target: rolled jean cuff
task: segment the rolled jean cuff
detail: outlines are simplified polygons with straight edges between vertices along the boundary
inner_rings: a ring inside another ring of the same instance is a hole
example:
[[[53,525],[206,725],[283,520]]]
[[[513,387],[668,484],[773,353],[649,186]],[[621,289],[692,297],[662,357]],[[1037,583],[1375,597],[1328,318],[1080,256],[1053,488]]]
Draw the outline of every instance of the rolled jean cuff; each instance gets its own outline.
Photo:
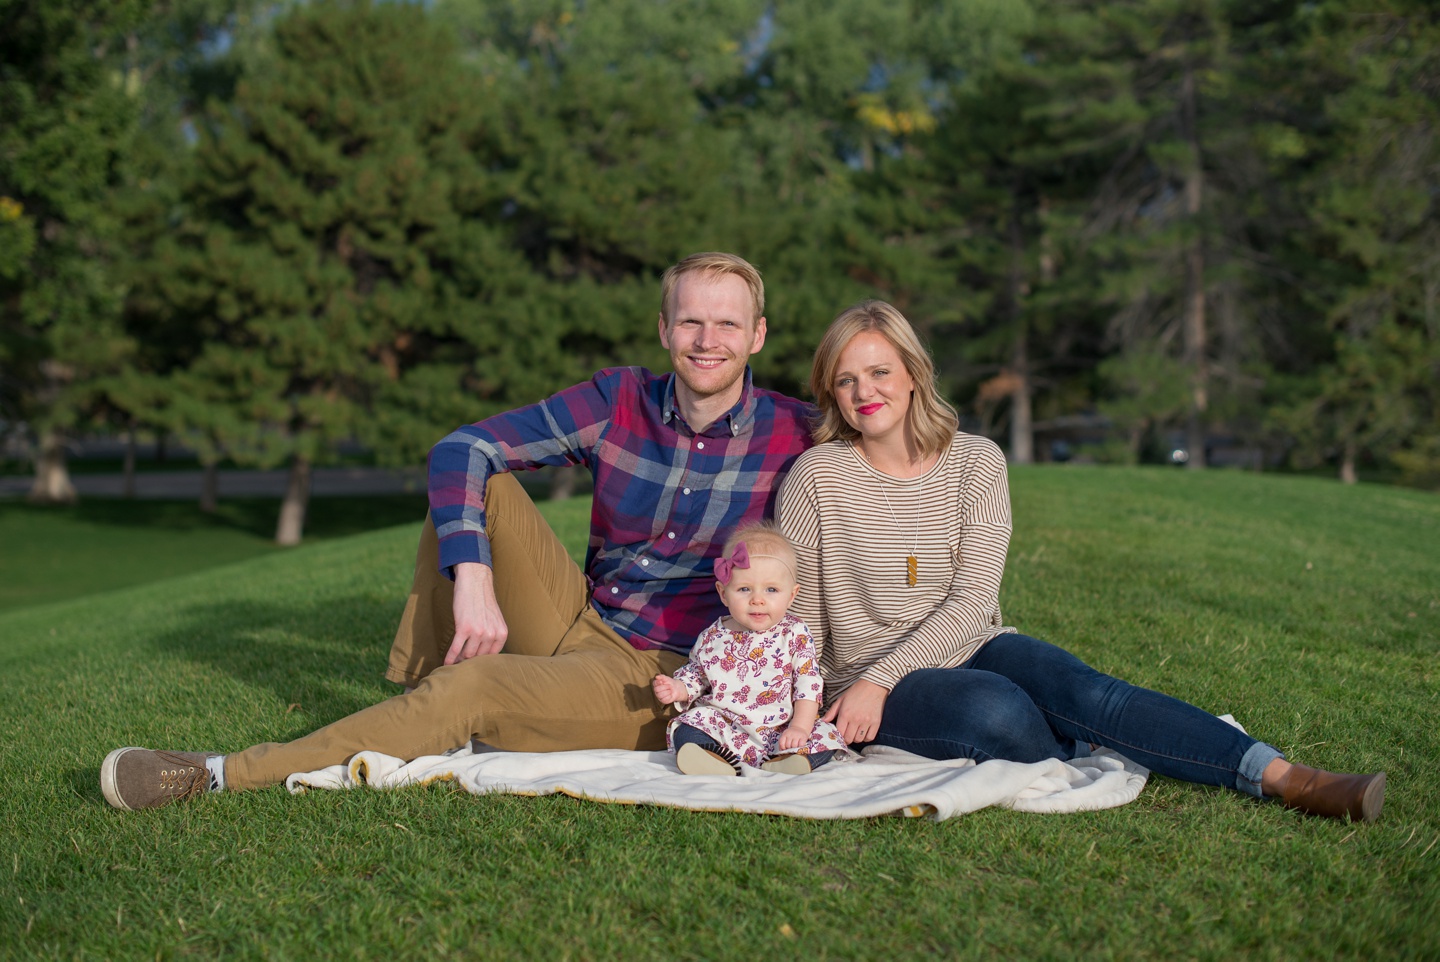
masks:
[[[1283,754],[1270,745],[1257,741],[1244,754],[1238,767],[1235,786],[1237,790],[1258,797],[1264,797],[1262,789],[1262,779],[1265,768],[1274,760],[1285,758]]]

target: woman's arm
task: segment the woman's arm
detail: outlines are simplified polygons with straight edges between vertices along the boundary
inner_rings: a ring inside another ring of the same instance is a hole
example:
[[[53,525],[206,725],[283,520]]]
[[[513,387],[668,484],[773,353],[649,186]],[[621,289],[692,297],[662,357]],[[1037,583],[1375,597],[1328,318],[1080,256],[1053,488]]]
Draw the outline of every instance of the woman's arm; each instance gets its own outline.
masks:
[[[954,571],[949,591],[944,601],[902,637],[892,650],[864,671],[862,678],[889,690],[909,672],[922,668],[961,664],[977,650],[992,632],[1011,531],[1011,519],[1004,457],[997,449],[978,456],[973,468],[983,474],[970,489],[971,494],[955,507],[962,517],[959,543],[953,559]]]
[[[824,559],[819,517],[813,484],[803,466],[797,466],[782,483],[778,497],[776,513],[777,522],[794,547],[798,561],[797,579],[800,590],[789,611],[809,627],[817,662],[829,637],[829,625],[822,572]]]

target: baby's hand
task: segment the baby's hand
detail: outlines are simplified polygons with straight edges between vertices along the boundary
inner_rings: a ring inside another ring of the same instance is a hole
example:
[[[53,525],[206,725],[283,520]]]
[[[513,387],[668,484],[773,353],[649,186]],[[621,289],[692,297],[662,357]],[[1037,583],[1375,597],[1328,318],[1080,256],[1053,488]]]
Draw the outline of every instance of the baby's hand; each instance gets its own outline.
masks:
[[[651,683],[656,697],[661,704],[668,705],[685,698],[686,692],[683,686],[668,675],[656,675]]]
[[[792,751],[803,747],[808,741],[811,733],[809,729],[791,725],[782,732],[777,746],[780,751]]]

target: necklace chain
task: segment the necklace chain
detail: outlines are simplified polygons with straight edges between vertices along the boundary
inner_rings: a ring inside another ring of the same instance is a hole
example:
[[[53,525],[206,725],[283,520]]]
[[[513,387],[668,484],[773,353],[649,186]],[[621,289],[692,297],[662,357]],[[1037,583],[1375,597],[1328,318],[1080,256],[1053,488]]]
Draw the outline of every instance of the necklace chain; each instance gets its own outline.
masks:
[[[923,510],[924,476],[921,475],[920,502],[916,509],[915,535],[914,541],[908,545],[909,552],[906,558],[907,572],[906,577],[908,585],[914,587],[918,582],[918,556],[917,547],[920,539],[921,517]],[[901,525],[882,484],[879,489],[896,526],[897,535],[901,532]]]
[[[924,462],[928,459],[922,457],[920,464],[922,471],[920,475],[919,503],[916,508],[915,531],[914,541],[908,545],[908,553],[906,557],[906,577],[907,585],[912,587],[918,585],[918,554],[917,549],[919,545],[924,501],[925,469]],[[901,525],[882,483],[880,490],[889,512],[895,524],[897,534],[901,533]],[[870,467],[883,475],[886,474],[875,466],[862,447],[857,444],[856,449],[862,458]]]

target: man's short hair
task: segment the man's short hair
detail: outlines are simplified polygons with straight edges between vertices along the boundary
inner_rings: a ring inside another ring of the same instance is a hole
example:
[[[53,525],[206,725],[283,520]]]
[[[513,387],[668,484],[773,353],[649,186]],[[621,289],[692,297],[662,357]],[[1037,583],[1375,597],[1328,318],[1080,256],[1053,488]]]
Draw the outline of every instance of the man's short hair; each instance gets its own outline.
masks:
[[[735,275],[741,278],[750,290],[754,306],[752,322],[758,320],[764,313],[764,286],[760,273],[753,265],[736,255],[722,252],[700,252],[688,256],[666,270],[662,277],[661,302],[661,313],[667,324],[671,323],[670,304],[673,293],[680,279],[687,274],[699,273],[711,276]]]

